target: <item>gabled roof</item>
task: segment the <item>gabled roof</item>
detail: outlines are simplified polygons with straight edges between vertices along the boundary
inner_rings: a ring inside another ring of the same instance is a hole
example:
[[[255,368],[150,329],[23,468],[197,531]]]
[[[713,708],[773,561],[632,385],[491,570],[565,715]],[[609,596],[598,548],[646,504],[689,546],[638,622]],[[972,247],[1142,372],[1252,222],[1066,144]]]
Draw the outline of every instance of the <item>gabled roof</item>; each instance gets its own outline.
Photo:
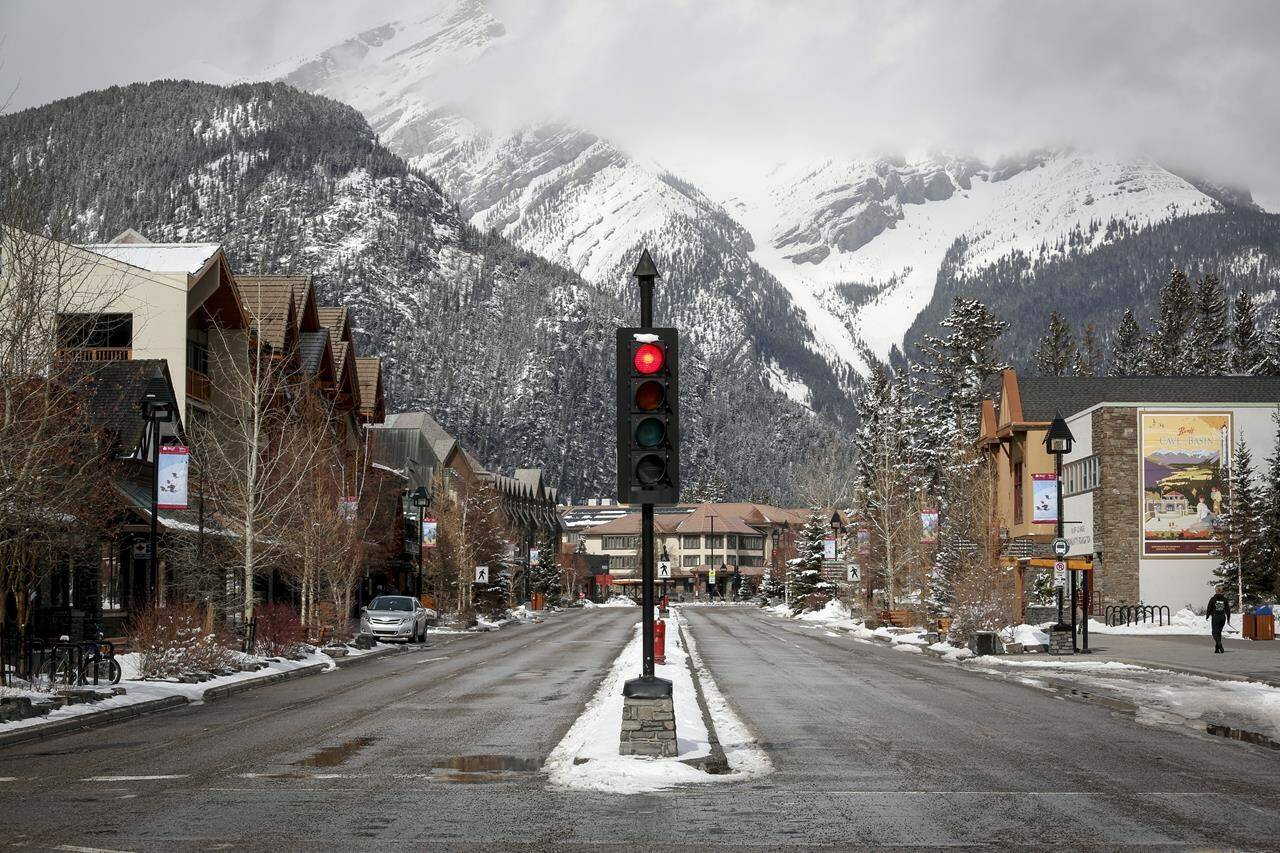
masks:
[[[334,339],[348,342],[352,340],[350,330],[348,308],[341,306],[317,306],[317,315],[320,326],[329,328]]]
[[[314,288],[311,275],[290,277],[292,281],[292,296],[295,314],[294,319],[299,333],[318,330],[322,325],[319,320]]]
[[[237,284],[242,301],[249,313],[262,340],[279,350],[283,350],[291,324],[295,323],[293,291],[295,277],[273,276],[237,276]]]
[[[381,370],[381,359],[377,357],[357,357],[355,361],[357,378],[359,386],[362,416],[377,422],[384,417],[384,399]]]
[[[387,415],[382,424],[373,426],[373,428],[394,428],[403,429],[407,428],[420,430],[430,443],[431,450],[442,466],[448,465],[450,455],[458,445],[455,439],[447,433],[428,412],[401,412]]]
[[[317,379],[324,384],[333,383],[335,374],[333,354],[327,329],[322,328],[314,332],[306,332],[301,335],[299,345],[300,367],[304,372],[317,375]]]
[[[1226,376],[1042,377],[1020,377],[1012,370],[1005,370],[1001,378],[1001,395],[997,428],[1003,428],[1012,424],[1047,424],[1059,413],[1070,416],[1101,404],[1227,404],[1231,403],[1280,404],[1280,377]]]
[[[734,533],[750,535],[759,535],[760,531],[747,524],[738,513],[728,510],[724,505],[704,504],[696,507],[690,515],[678,523],[676,530],[682,534],[715,533]]]
[[[585,535],[634,535],[640,532],[642,518],[640,513],[628,513],[621,516],[587,528],[580,531]],[[654,522],[655,532],[659,533],[672,534],[678,531],[679,519],[671,517],[664,517],[655,513]]]
[[[122,242],[123,243],[83,244],[81,248],[151,272],[197,276],[209,267],[222,250],[218,243],[144,243]]]

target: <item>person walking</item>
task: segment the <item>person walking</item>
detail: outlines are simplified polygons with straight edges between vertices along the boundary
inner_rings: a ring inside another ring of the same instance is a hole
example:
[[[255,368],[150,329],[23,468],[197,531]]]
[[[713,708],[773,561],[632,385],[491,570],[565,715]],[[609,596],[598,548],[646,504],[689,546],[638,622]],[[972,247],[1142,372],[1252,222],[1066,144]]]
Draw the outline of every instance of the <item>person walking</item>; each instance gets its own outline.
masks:
[[[1230,601],[1225,597],[1221,586],[1216,586],[1214,595],[1210,599],[1206,608],[1206,618],[1210,619],[1212,632],[1215,643],[1214,653],[1225,653],[1222,643],[1222,632],[1225,624],[1229,624],[1230,614]]]

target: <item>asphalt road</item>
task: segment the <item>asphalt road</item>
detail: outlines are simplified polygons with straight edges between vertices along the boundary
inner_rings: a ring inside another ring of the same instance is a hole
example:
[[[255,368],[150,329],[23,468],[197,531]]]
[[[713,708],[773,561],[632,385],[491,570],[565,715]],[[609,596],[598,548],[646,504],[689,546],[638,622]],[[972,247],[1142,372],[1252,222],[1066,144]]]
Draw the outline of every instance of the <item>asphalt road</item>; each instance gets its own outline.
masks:
[[[777,771],[756,781],[629,796],[551,790],[537,769],[575,717],[632,631],[636,609],[560,612],[544,623],[438,641],[433,647],[125,724],[0,751],[0,813],[0,842],[31,849],[182,850],[232,849],[289,850],[500,849],[780,849],[818,844],[841,850],[876,846],[1104,849],[1123,846],[1280,848],[1280,754],[1250,745],[1145,726],[1107,708],[770,617],[748,607],[689,607],[681,613],[718,685],[764,744]]]

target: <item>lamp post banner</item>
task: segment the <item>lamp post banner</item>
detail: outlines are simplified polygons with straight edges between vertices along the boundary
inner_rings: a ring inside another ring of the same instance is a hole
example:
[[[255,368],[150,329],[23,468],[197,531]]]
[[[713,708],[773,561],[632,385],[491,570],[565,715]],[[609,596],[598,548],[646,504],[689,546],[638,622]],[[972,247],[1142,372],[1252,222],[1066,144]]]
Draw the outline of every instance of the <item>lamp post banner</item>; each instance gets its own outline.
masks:
[[[938,540],[939,524],[939,511],[936,509],[925,509],[920,511],[921,535],[921,544],[936,544]]]
[[[1052,473],[1037,473],[1032,475],[1033,487],[1033,503],[1032,524],[1057,524],[1057,519],[1058,485],[1056,475]]]
[[[824,560],[833,561],[836,559],[836,539],[833,537],[826,537],[823,542],[824,550],[823,552]]]
[[[184,510],[188,508],[189,447],[180,445],[167,445],[160,448],[158,463],[158,492],[157,509],[175,509]]]
[[[421,542],[422,547],[429,548],[433,548],[437,546],[438,531],[438,522],[433,518],[427,518],[422,521]]]

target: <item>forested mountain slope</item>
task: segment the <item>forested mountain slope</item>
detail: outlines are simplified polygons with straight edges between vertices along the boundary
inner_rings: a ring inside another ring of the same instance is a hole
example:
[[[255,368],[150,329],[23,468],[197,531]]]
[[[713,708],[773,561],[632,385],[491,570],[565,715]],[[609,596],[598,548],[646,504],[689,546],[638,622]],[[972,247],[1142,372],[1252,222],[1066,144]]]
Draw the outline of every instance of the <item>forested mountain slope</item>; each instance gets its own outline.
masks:
[[[382,146],[359,111],[276,82],[220,87],[181,80],[106,89],[0,117],[2,164],[45,189],[49,206],[69,205],[75,214],[75,240],[104,241],[130,226],[157,241],[218,241],[225,245],[238,272],[313,273],[324,299],[352,307],[362,352],[383,355],[390,404],[399,410],[425,407],[487,462],[500,469],[541,464],[568,497],[613,494],[613,327],[636,312],[617,289],[604,289],[497,236],[475,230],[435,183]],[[766,385],[745,354],[753,348],[749,341],[734,350],[688,348],[684,363],[685,480],[696,484],[716,470],[735,496],[795,500],[790,474],[832,427]]]

